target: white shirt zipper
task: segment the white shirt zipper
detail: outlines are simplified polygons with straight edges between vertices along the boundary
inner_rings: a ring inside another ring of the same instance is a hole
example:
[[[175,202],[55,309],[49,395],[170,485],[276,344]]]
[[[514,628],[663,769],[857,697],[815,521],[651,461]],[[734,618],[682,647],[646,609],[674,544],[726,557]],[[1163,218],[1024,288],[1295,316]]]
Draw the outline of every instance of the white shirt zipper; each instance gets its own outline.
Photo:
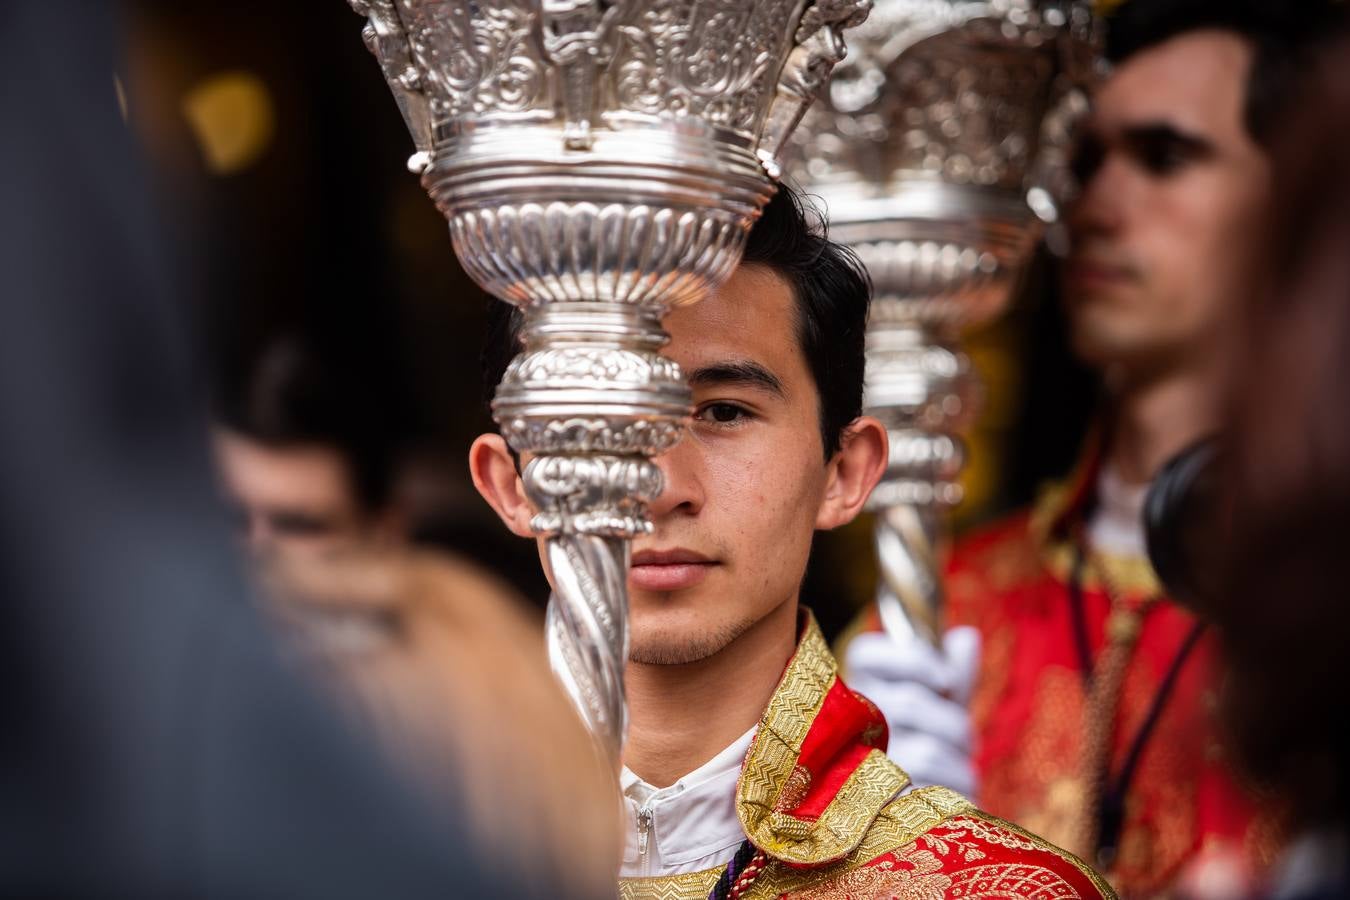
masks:
[[[650,874],[650,859],[648,855],[650,833],[653,821],[653,812],[650,806],[643,806],[637,813],[637,826],[639,865],[643,874]]]

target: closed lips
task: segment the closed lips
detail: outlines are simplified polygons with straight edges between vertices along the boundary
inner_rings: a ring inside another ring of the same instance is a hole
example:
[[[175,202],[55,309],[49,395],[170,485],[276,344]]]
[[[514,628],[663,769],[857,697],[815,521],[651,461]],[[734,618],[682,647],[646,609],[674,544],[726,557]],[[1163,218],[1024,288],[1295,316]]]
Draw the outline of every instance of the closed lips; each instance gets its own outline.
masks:
[[[644,550],[633,555],[629,579],[631,586],[636,589],[661,592],[677,590],[694,586],[702,581],[716,562],[701,554],[685,549],[678,548],[667,550]]]

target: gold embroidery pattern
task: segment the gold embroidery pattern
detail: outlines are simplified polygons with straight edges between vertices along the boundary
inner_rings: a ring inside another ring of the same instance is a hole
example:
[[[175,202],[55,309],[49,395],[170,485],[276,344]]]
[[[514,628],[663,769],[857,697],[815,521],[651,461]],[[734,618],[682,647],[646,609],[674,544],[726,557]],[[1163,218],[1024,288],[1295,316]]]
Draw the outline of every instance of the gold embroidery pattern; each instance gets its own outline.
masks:
[[[1080,758],[1082,741],[1083,693],[1081,675],[1061,666],[1049,666],[1042,671],[1033,696],[1031,712],[1016,748],[1017,752],[994,762],[985,773],[981,799],[998,813],[1024,823],[1029,829],[1057,843],[1073,835],[1079,811],[1085,802],[1084,789],[1072,761]]]
[[[836,676],[836,665],[812,616],[808,618],[806,628],[797,650],[769,703],[742,772],[738,787],[737,806],[739,817],[748,835],[754,838],[777,805],[778,796],[788,782],[799,756],[802,743]]]
[[[705,900],[721,874],[722,868],[718,867],[704,871],[663,877],[621,879],[619,886],[619,900]]]
[[[742,773],[736,804],[743,826],[756,844],[776,858],[751,887],[746,900],[788,897],[921,900],[1014,898],[1021,900],[1071,900],[1078,895],[1051,870],[1029,864],[982,864],[985,854],[967,837],[1021,850],[1035,849],[1062,856],[1055,847],[974,808],[969,801],[947,788],[932,787],[897,796],[910,779],[879,750],[871,751],[815,823],[785,814],[809,789],[809,773],[798,765],[801,745],[835,677],[836,665],[814,621],[809,619],[802,641],[768,707]],[[622,900],[702,900],[721,874],[720,868],[663,878],[625,879],[619,887]],[[1063,856],[1089,878],[1105,898],[1115,897],[1100,877],[1071,857]],[[928,832],[949,820],[950,834],[935,835]],[[962,869],[943,873],[943,858]]]
[[[1086,567],[1082,577],[1083,589],[1089,591],[1102,591],[1109,585],[1117,587],[1122,595],[1130,597],[1159,595],[1163,593],[1162,587],[1149,562],[1145,558],[1116,556],[1100,553],[1095,555],[1093,567]],[[1059,582],[1066,583],[1070,580],[1076,552],[1071,542],[1055,542],[1044,545],[1043,552],[1046,567]],[[1097,568],[1104,570],[1100,575]]]
[[[1025,535],[1013,534],[986,547],[974,557],[973,563],[983,574],[987,590],[996,596],[1014,589],[1038,577],[1044,569],[1036,551],[1038,546],[1030,541]]]
[[[1062,583],[1069,581],[1076,551],[1072,541],[1055,540],[1054,529],[1065,514],[1073,497],[1073,488],[1083,477],[1083,472],[1077,472],[1067,481],[1054,484],[1044,489],[1034,504],[1029,522],[1029,533],[1036,546],[1040,546],[1042,558],[1048,570]],[[1101,554],[1096,561],[1104,571],[1101,575],[1090,567],[1083,574],[1084,590],[1102,591],[1107,584],[1114,585],[1126,596],[1162,594],[1162,587],[1147,558]]]
[[[883,810],[859,845],[846,859],[812,870],[794,869],[774,861],[746,895],[748,900],[788,897],[792,900],[888,900],[895,897],[904,900],[994,900],[999,897],[1020,900],[1072,900],[1079,895],[1051,869],[1026,863],[990,864],[975,839],[1023,851],[1042,851],[1064,859],[1088,877],[1103,899],[1116,896],[1102,878],[1078,860],[1013,825],[980,812],[961,796],[945,788],[925,788],[896,799]],[[620,889],[621,900],[703,900],[722,871],[718,869],[664,878],[626,879]],[[930,831],[941,824],[948,833],[937,835]],[[955,868],[942,872],[944,858]]]
[[[775,805],[775,812],[786,812],[792,810],[802,802],[809,790],[812,780],[810,771],[803,766],[797,764],[780,794]]]
[[[1116,898],[1115,891],[1101,874],[1074,855],[1013,823],[979,810],[979,818],[987,824],[1003,831],[1020,837],[1037,848],[1050,853],[1070,863],[1082,874],[1089,879],[1103,898]]]
[[[897,862],[907,864],[907,868],[899,868],[896,862],[886,860],[874,865],[845,872],[823,883],[792,894],[794,900],[891,900],[944,900],[953,880],[941,873],[942,863],[932,851],[910,847],[897,854]]]
[[[775,898],[835,879],[844,879],[852,872],[864,872],[878,867],[867,865],[883,855],[899,851],[954,814],[973,811],[972,805],[958,794],[946,788],[932,787],[914,791],[889,803],[871,824],[861,842],[845,859],[816,870],[804,872],[779,864],[772,864],[754,885],[748,897],[759,898]],[[867,892],[856,892],[851,896],[868,897]],[[873,877],[869,875],[859,875],[854,880]]]
[[[837,666],[813,618],[809,619],[796,653],[769,704],[742,772],[738,788],[737,807],[742,826],[755,845],[779,860],[798,865],[817,865],[844,857],[857,846],[882,808],[908,784],[908,777],[879,750],[870,751],[815,822],[787,813],[801,799],[791,795],[800,789],[800,777],[796,775],[802,743],[835,680]]]
[[[1015,751],[993,764],[986,774],[983,799],[1000,814],[1016,820],[1055,846],[1071,841],[1087,799],[1087,785],[1074,762],[1082,757],[1083,697],[1081,676],[1074,670],[1052,665],[1041,672],[1028,717]],[[1133,796],[1127,804],[1119,852],[1109,874],[1112,881],[1130,894],[1151,895],[1164,891],[1194,848],[1198,833],[1195,765],[1181,754],[1188,741],[1180,736],[1176,744],[1159,741],[1141,757]],[[1127,673],[1122,694],[1119,731],[1135,734],[1157,689],[1156,677],[1138,665]],[[1159,725],[1159,733],[1182,736],[1193,723],[1184,722],[1185,703],[1169,707]],[[1117,742],[1114,766],[1120,765],[1124,746]]]
[[[1005,626],[992,628],[981,628],[981,638],[985,648],[983,652],[984,658],[977,672],[976,683],[970,707],[971,720],[976,734],[983,734],[999,704],[1005,697],[1013,669],[1012,663],[1016,646],[1015,629]]]
[[[777,859],[794,864],[820,864],[842,857],[858,846],[881,810],[907,783],[907,778],[880,750],[872,750],[846,781],[838,793],[816,821],[804,820],[783,812],[773,812],[764,820],[758,832],[750,835],[756,845]]]
[[[1202,835],[1198,796],[1204,763],[1196,761],[1187,751],[1203,743],[1195,733],[1212,727],[1192,716],[1195,708],[1179,694],[1161,714],[1155,738],[1141,756],[1130,797],[1127,801],[1119,853],[1110,871],[1111,879],[1132,894],[1154,894],[1166,891],[1195,850]],[[1127,674],[1121,702],[1122,734],[1136,734],[1158,688],[1158,678],[1144,666],[1135,666]]]
[[[779,857],[789,862],[821,862],[842,857],[856,848],[863,839],[880,812],[909,782],[908,776],[880,750],[872,749],[819,817],[813,839],[803,852],[794,847],[792,854]]]
[[[974,809],[973,803],[954,790],[939,786],[933,786],[915,790],[903,799],[920,800],[934,809],[945,819]]]
[[[914,791],[893,801],[882,811],[851,858],[859,864],[906,845],[952,816],[975,810],[973,805],[954,791],[940,787],[930,787]]]
[[[903,851],[926,832],[954,815],[973,811],[973,806],[958,794],[944,787],[922,788],[896,799],[884,808],[855,850],[845,859],[828,867],[824,872],[802,872],[773,862],[753,887],[749,897],[770,898],[807,889],[803,897],[842,897],[871,898],[866,888],[875,881],[878,889],[895,890],[885,884],[886,871],[894,865],[888,861],[872,866],[865,865],[887,853]],[[624,879],[619,887],[621,900],[701,900],[706,897],[722,871],[717,869],[660,878]],[[818,893],[828,884],[837,884],[841,892],[833,894]],[[925,894],[910,892],[896,897],[926,898]],[[806,887],[818,881],[824,874],[828,880],[815,887]],[[917,890],[925,885],[918,881],[907,888]],[[940,892],[933,897],[942,898],[944,894]]]
[[[1041,867],[1012,864],[996,864],[964,870],[953,875],[952,891],[946,896],[955,900],[979,900],[983,898],[1022,898],[1028,900],[1078,900],[1081,895],[1059,875],[1052,871]]]
[[[1078,463],[1066,479],[1050,483],[1041,489],[1032,507],[1028,527],[1028,535],[1041,552],[1041,556],[1048,570],[1061,582],[1067,582],[1073,564],[1072,543],[1056,539],[1055,530],[1072,511],[1071,507],[1089,478],[1095,478],[1102,451],[1101,429],[1097,429],[1087,437]],[[1161,585],[1146,559],[1109,556],[1102,561],[1109,581],[1127,595],[1152,595],[1162,593]],[[1084,572],[1084,588],[1090,590],[1102,590],[1103,584],[1094,572]]]
[[[1026,851],[1054,852],[1049,845],[1021,836],[1014,832],[994,826],[988,822],[977,818],[961,817],[947,823],[946,828],[958,833],[967,831],[973,836],[990,843],[1012,849]]]
[[[1031,508],[1028,526],[1028,533],[1036,544],[1043,545],[1048,544],[1055,527],[1064,516],[1072,499],[1071,485],[1076,484],[1083,474],[1076,471],[1068,480],[1050,482],[1040,489]]]
[[[1081,900],[1081,895],[1053,869],[1026,863],[986,863],[986,854],[973,843],[927,833],[893,853],[893,859],[885,859],[875,864],[841,871],[822,881],[803,883],[795,890],[774,886],[775,893],[796,900],[996,900]]]

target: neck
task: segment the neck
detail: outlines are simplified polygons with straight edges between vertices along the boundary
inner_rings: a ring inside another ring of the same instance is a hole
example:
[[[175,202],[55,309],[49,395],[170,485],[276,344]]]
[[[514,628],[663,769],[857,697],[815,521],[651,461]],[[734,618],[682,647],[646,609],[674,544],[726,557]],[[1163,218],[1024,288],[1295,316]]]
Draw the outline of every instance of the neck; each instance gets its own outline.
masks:
[[[625,765],[646,782],[658,788],[668,786],[710,760],[759,721],[796,646],[798,599],[794,595],[714,655],[691,663],[676,665],[658,665],[629,662],[624,674],[630,712],[629,729],[624,754]]]
[[[1214,431],[1218,421],[1215,386],[1213,380],[1200,374],[1181,374],[1124,385],[1113,392],[1114,417],[1106,460],[1126,484],[1143,484],[1151,481],[1164,464],[1183,449]]]

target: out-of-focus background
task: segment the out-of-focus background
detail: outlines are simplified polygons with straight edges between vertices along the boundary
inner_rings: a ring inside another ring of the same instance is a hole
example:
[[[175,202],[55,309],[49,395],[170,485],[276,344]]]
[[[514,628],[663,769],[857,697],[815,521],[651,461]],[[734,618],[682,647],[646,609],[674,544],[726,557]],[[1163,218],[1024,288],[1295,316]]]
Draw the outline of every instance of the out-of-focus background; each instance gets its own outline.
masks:
[[[218,382],[238,381],[259,352],[279,335],[299,335],[350,383],[361,384],[380,407],[377,419],[400,461],[395,489],[416,539],[468,556],[503,577],[541,609],[548,593],[531,544],[509,536],[470,485],[465,457],[472,438],[493,426],[481,397],[478,359],[489,298],[464,275],[454,256],[443,219],[405,163],[412,146],[378,69],[360,39],[362,22],[342,0],[307,0],[303,3],[186,4],[167,0],[140,0],[129,5],[127,62],[116,86],[128,121],[147,150],[176,253],[191,262],[190,291],[184,296]],[[1064,350],[1052,260],[1037,259],[1010,314],[968,342],[987,390],[965,475],[968,499],[958,511],[958,528],[967,528],[1031,499],[1040,483],[1070,468],[1085,430],[1097,385]],[[872,595],[876,575],[866,518],[821,538],[802,593],[831,639]]]

